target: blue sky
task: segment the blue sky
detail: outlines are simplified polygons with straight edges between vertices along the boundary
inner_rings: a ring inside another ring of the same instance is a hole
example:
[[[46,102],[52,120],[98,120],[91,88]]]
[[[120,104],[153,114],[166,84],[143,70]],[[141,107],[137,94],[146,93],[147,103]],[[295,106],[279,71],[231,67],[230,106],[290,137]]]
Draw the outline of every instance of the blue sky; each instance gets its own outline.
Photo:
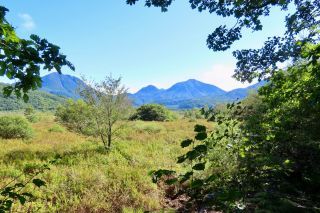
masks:
[[[162,13],[159,8],[145,8],[142,2],[134,6],[125,5],[125,0],[60,0],[50,1],[30,0],[26,1],[16,0],[4,0],[1,4],[9,9],[8,19],[17,29],[18,34],[22,37],[26,37],[32,33],[37,34],[60,46],[63,52],[76,65],[76,73],[65,69],[64,73],[80,76],[82,75],[98,81],[112,72],[113,76],[122,76],[123,81],[130,91],[135,91],[144,86],[151,84],[164,88],[170,87],[173,83],[193,78],[216,85],[226,90],[246,86],[231,78],[235,64],[235,60],[232,56],[232,50],[244,48],[260,48],[268,36],[281,35],[284,31],[284,14],[276,9],[272,11],[271,16],[263,19],[264,27],[263,31],[253,33],[249,30],[244,31],[243,38],[234,44],[231,50],[223,52],[213,52],[206,47],[206,38],[216,27],[222,24],[233,26],[235,22],[232,18],[226,19],[209,14],[205,12],[201,13],[191,9],[187,0],[175,1],[167,13]]]

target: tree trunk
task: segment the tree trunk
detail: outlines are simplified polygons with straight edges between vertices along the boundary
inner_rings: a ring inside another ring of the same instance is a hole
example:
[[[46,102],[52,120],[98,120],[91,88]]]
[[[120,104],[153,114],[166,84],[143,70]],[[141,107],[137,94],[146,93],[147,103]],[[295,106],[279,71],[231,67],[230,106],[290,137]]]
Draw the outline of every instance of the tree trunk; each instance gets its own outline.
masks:
[[[109,126],[108,133],[108,148],[112,147],[111,146],[112,136],[111,126]]]

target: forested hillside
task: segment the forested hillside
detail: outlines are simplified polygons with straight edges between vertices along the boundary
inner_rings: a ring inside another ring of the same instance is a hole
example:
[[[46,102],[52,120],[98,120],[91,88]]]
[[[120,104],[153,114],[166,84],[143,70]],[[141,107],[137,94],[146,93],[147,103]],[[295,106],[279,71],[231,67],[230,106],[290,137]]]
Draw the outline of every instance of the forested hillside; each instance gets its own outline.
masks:
[[[21,110],[26,108],[26,107],[31,105],[34,108],[38,110],[45,111],[50,111],[56,109],[56,107],[60,104],[64,103],[67,99],[66,97],[59,96],[51,94],[41,91],[31,91],[29,94],[29,100],[27,103],[20,99],[19,100],[16,96],[4,97],[3,93],[0,93],[0,111],[17,110]],[[5,86],[5,84],[0,84],[0,90],[2,91]]]

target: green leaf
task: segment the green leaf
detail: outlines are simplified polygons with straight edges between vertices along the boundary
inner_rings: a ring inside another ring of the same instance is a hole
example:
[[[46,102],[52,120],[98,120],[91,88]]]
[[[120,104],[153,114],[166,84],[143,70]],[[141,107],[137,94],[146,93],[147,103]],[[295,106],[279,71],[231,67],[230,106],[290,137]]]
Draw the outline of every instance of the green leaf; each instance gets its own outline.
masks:
[[[25,187],[25,184],[21,183],[17,183],[13,186],[16,188],[20,187],[19,188]]]
[[[181,142],[181,147],[184,148],[189,146],[193,141],[192,139],[187,139]]]
[[[207,137],[207,133],[205,132],[198,132],[196,136],[195,137],[196,140],[205,140]]]
[[[193,149],[200,153],[202,153],[206,152],[208,148],[207,147],[206,145],[199,145],[197,146]]]
[[[1,66],[0,69],[0,76],[3,76],[4,75],[6,70],[4,66]]]
[[[206,169],[205,168],[205,163],[199,163],[195,165],[191,168],[198,171]]]
[[[193,171],[189,172],[188,172],[181,176],[181,178],[180,183],[184,183],[185,181],[189,180],[192,175],[193,175]]]
[[[21,205],[24,205],[26,201],[26,198],[23,196],[19,195],[18,198]]]
[[[6,74],[7,78],[11,79],[12,77],[12,71],[7,71]]]
[[[32,183],[38,187],[45,186],[46,185],[45,181],[44,181],[40,179],[35,179],[31,182],[34,182]]]
[[[216,180],[217,178],[217,176],[215,175],[210,175],[206,180],[206,182],[212,182]]]
[[[153,183],[157,183],[162,176],[167,175],[171,175],[175,173],[175,171],[169,170],[159,169],[161,170],[153,171],[150,173],[152,175],[152,179]]]
[[[200,132],[206,132],[206,127],[202,125],[196,124],[194,128],[194,131],[199,133]]]
[[[200,153],[194,150],[193,150],[191,151],[190,151],[186,153],[186,157],[190,160],[193,160],[196,159],[199,155],[200,157]]]
[[[29,100],[29,96],[26,94],[24,94],[23,97],[24,102],[28,102]]]
[[[179,180],[177,178],[170,178],[172,179],[168,179],[164,182],[168,185],[172,185],[174,184]]]
[[[201,180],[199,179],[195,179],[197,180],[192,181],[191,186],[191,188],[195,188],[193,189],[198,188],[199,188],[203,186],[204,184],[205,183]]]
[[[181,156],[179,156],[177,162],[178,164],[179,162],[179,164],[184,162],[186,159],[187,158],[183,155]]]

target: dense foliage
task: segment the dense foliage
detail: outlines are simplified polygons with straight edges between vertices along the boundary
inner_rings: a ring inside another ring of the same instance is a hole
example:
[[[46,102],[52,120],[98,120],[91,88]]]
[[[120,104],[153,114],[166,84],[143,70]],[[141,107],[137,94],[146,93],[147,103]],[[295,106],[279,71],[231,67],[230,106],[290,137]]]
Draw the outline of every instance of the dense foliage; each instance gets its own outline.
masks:
[[[0,76],[5,76],[9,79],[14,80],[19,80],[13,85],[7,85],[3,90],[4,95],[8,97],[13,91],[17,97],[23,96],[24,101],[28,101],[28,95],[26,94],[30,89],[34,90],[42,86],[41,85],[40,68],[48,70],[55,70],[61,73],[62,66],[67,66],[74,71],[74,66],[67,60],[65,55],[61,54],[59,47],[36,35],[31,35],[29,40],[19,38],[16,34],[15,30],[5,18],[8,9],[0,5],[0,50],[1,48],[0,57]]]
[[[29,99],[28,103],[26,103],[20,99],[14,96],[6,97],[0,92],[0,111],[24,110],[26,107],[31,106],[35,109],[41,111],[52,111],[56,109],[58,105],[64,103],[67,99],[67,98],[51,94],[41,91],[29,91],[28,94]],[[0,83],[0,90],[2,90],[6,85]]]
[[[60,156],[56,156],[54,159],[45,164],[41,165],[34,164],[34,165],[27,164],[22,174],[14,179],[10,182],[3,186],[0,190],[0,213],[11,212],[13,204],[17,201],[22,205],[28,202],[35,200],[35,195],[26,189],[31,185],[38,187],[45,186],[46,182],[36,177],[50,169],[49,165],[56,163],[60,158]]]
[[[29,122],[23,117],[21,116],[1,116],[0,119],[0,137],[6,139],[20,138],[25,139],[29,138],[32,136],[33,132]]]
[[[69,99],[62,105],[58,106],[58,107],[55,114],[57,120],[62,124],[68,128],[69,130],[77,132],[86,135],[94,135],[98,132],[95,131],[94,125],[95,125],[93,120],[92,119],[92,115],[93,111],[92,111],[91,107],[82,100],[79,100],[75,101],[71,99]]]
[[[319,132],[320,120],[320,68],[319,59],[320,45],[307,45],[303,51],[302,58],[304,60],[285,70],[280,70],[271,77],[269,83],[259,90],[259,95],[253,95],[242,103],[230,104],[219,110],[212,109],[207,114],[210,120],[214,121],[216,125],[214,131],[209,131],[203,126],[195,126],[196,135],[194,139],[187,139],[181,143],[182,148],[192,146],[188,152],[178,158],[178,163],[190,165],[191,170],[178,176],[174,171],[166,170],[158,170],[153,173],[154,181],[159,181],[163,175],[167,175],[167,184],[181,184],[187,181],[188,185],[178,193],[188,195],[189,198],[184,207],[189,211],[193,209],[199,210],[204,208],[228,211],[258,211],[287,212],[291,211],[300,212],[312,212],[319,208],[320,202],[319,192],[320,188],[319,178],[320,174],[320,136]]]
[[[88,119],[94,124],[93,127],[95,129],[97,136],[99,136],[103,144],[106,149],[110,149],[112,140],[124,126],[129,117],[131,113],[131,103],[128,98],[128,94],[127,89],[123,84],[122,86],[121,78],[113,78],[111,74],[105,77],[105,79],[99,82],[85,82],[87,83],[84,87],[80,89],[80,95],[84,100],[86,104],[90,107],[91,115]]]
[[[24,116],[26,117],[28,121],[32,123],[36,123],[40,119],[35,110],[32,106],[28,106],[25,110],[24,112]]]
[[[174,118],[174,116],[172,112],[171,112],[166,108],[162,105],[156,104],[145,104],[136,109],[136,112],[131,116],[131,120],[135,120],[152,121],[164,121],[173,120]]]

